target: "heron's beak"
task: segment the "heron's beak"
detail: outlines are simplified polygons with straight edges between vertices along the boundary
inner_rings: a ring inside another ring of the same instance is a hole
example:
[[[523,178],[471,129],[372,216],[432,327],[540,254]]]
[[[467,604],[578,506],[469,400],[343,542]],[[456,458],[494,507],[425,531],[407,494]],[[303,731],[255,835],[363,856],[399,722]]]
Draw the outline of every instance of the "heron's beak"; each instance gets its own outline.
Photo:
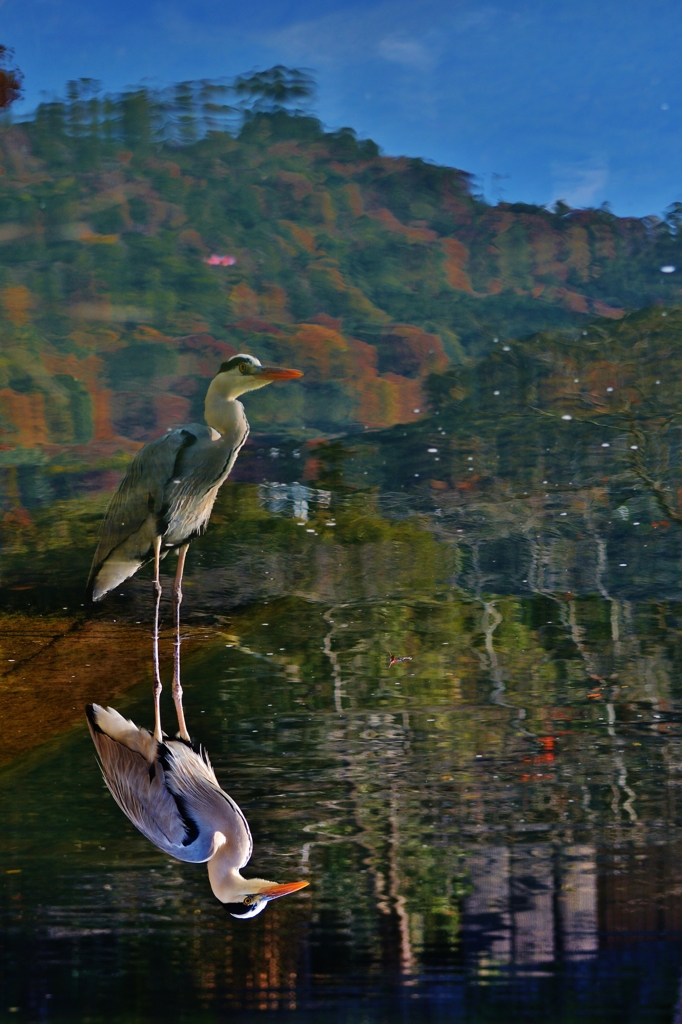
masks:
[[[309,885],[309,881],[299,881],[290,883],[273,885],[261,891],[261,895],[265,897],[268,901],[274,899],[293,893]]]
[[[255,373],[262,378],[268,380],[290,380],[297,379],[303,376],[302,371],[280,367],[268,366],[265,366],[255,369]]]

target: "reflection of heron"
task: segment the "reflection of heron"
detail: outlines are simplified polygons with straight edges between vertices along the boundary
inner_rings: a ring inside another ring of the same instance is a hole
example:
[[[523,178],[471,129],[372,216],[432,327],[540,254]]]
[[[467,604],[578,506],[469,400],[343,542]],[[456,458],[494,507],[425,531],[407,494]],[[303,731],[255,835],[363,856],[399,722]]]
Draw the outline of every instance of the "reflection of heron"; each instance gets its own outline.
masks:
[[[90,573],[88,592],[96,602],[153,558],[155,600],[154,659],[155,739],[162,740],[159,705],[161,689],[158,654],[160,593],[159,562],[171,548],[178,550],[178,565],[173,589],[176,630],[173,690],[181,737],[189,740],[182,710],[179,668],[181,583],[188,543],[207,525],[219,489],[228,476],[248,435],[249,427],[239,396],[276,380],[294,379],[303,376],[298,370],[264,366],[253,356],[240,354],[223,363],[208,389],[205,401],[205,418],[208,425],[193,424],[171,430],[162,437],[146,445],[136,454],[108,509]]]
[[[165,739],[159,743],[147,730],[138,727],[113,710],[89,704],[86,709],[90,730],[100,761],[105,782],[118,805],[138,829],[161,850],[179,860],[196,863],[207,862],[209,879],[213,892],[235,918],[245,919],[254,917],[262,911],[270,900],[295,892],[309,884],[306,880],[282,885],[261,879],[245,879],[239,872],[250,860],[253,847],[249,826],[240,808],[220,787],[205,752],[197,753],[186,741]]]

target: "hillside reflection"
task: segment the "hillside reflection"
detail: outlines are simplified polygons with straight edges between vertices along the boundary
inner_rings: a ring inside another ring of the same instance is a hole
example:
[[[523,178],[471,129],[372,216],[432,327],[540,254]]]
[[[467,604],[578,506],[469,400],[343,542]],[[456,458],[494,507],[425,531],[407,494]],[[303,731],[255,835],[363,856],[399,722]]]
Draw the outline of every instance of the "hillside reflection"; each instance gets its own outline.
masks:
[[[3,702],[1,875],[7,1005],[58,1020],[247,1019],[253,1010],[284,1010],[305,1021],[407,1020],[670,1021],[677,1001],[682,961],[682,834],[678,803],[682,761],[682,671],[679,503],[680,477],[674,389],[641,372],[641,400],[582,415],[556,384],[554,392],[529,341],[514,365],[539,404],[501,417],[489,392],[505,355],[495,352],[484,366],[433,382],[433,414],[418,424],[306,444],[285,437],[257,439],[240,455],[238,478],[223,487],[208,532],[193,543],[186,570],[184,686],[188,717],[211,754],[217,776],[245,811],[255,838],[254,874],[311,879],[298,901],[275,903],[261,920],[233,925],[213,902],[203,869],[168,861],[131,828],[103,790],[81,718],[85,701],[109,702],[141,724],[150,725],[149,569],[127,582],[94,611],[84,608],[83,591],[101,513],[118,476],[115,468],[4,467],[2,477],[0,690]],[[165,565],[163,654],[171,656],[170,577],[175,565]]]
[[[252,870],[267,877],[294,872],[312,880],[298,907],[272,905],[268,919],[238,931],[214,905],[202,868],[170,862],[133,830],[103,791],[82,728],[6,769],[0,780],[5,811],[3,910],[10,960],[27,966],[7,976],[14,1006],[50,1005],[58,1019],[73,1012],[124,1020],[132,1013],[145,1017],[159,1001],[172,1020],[194,1011],[288,1009],[320,1020],[337,1005],[348,1020],[364,1005],[372,1020],[401,1006],[409,1019],[422,1019],[424,1004],[477,1021],[512,1005],[538,1021],[548,998],[563,1000],[564,1015],[616,1021],[634,997],[646,1007],[675,1005],[677,954],[673,937],[682,925],[679,818],[676,807],[681,756],[679,608],[671,601],[582,596],[466,594],[447,584],[459,563],[444,560],[442,540],[398,522],[383,539],[345,542],[342,510],[329,552],[302,549],[265,556],[252,547],[251,585],[270,588],[266,598],[239,604],[231,589],[238,573],[231,560],[190,591],[195,614],[185,674],[187,711],[222,780],[249,816],[258,852]],[[74,625],[73,640],[95,628],[112,658],[127,647],[148,650],[125,623],[148,598],[143,580],[98,622]],[[149,681],[140,665],[139,682],[117,706],[134,719],[150,725]],[[278,557],[299,568],[297,593],[279,597]],[[55,671],[36,657],[30,681],[37,694],[48,695]],[[413,661],[389,667],[388,651],[408,653]],[[153,980],[162,963],[174,965],[162,984]],[[255,491],[252,509],[267,512]]]

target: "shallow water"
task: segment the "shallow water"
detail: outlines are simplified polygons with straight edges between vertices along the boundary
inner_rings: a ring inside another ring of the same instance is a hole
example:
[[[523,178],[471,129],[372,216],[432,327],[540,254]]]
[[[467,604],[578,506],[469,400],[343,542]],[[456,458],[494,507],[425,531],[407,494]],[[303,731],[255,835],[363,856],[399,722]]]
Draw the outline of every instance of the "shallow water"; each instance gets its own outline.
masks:
[[[129,582],[92,613],[83,606],[82,589],[107,488],[89,478],[60,483],[36,470],[4,482],[22,490],[32,524],[18,522],[3,552],[4,768],[0,774],[4,1014],[10,1019],[74,1021],[251,1020],[255,1011],[301,1021],[618,1021],[677,1021],[682,963],[682,821],[677,801],[682,777],[681,599],[679,525],[665,521],[646,490],[607,494],[594,484],[590,447],[580,466],[564,452],[572,485],[471,493],[409,483],[431,468],[433,438],[445,429],[434,421],[417,429],[340,441],[317,450],[307,468],[286,439],[245,450],[236,482],[225,486],[207,534],[192,545],[186,578],[184,679],[189,729],[208,750],[221,783],[243,808],[255,837],[251,873],[284,881],[310,879],[309,889],[272,905],[253,922],[230,919],[211,894],[204,867],[172,862],[133,829],[102,786],[81,708],[87,700],[109,703],[140,724],[151,725],[149,571]],[[164,653],[170,655],[169,607],[165,602]],[[166,684],[163,719],[172,728],[172,705]],[[462,460],[462,447],[453,441],[449,458]]]

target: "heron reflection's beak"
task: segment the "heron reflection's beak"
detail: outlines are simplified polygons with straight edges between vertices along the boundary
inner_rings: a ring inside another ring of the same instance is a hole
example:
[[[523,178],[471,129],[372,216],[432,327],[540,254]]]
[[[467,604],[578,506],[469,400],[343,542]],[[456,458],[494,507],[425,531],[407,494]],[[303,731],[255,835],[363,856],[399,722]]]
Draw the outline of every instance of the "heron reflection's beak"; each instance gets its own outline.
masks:
[[[266,366],[255,369],[255,373],[259,376],[267,380],[288,380],[297,379],[303,376],[302,371],[280,367]]]
[[[301,881],[292,883],[276,884],[268,888],[261,891],[261,895],[265,897],[268,901],[274,899],[293,893],[309,885],[309,881]]]

